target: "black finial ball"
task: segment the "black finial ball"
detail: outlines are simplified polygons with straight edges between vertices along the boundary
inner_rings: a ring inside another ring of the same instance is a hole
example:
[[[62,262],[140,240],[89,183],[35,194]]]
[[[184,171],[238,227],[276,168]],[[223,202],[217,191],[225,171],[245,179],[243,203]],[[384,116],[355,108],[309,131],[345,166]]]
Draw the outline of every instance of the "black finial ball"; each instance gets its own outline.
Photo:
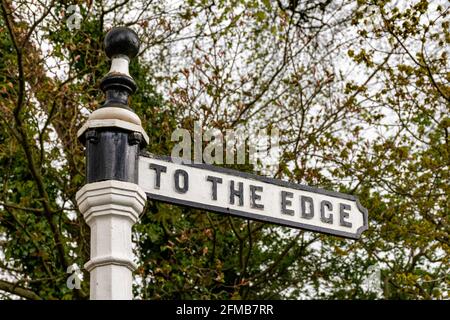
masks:
[[[106,55],[110,58],[117,55],[126,55],[131,59],[135,57],[139,52],[140,42],[136,33],[132,30],[126,27],[115,27],[110,30],[107,34],[104,40],[105,49]]]

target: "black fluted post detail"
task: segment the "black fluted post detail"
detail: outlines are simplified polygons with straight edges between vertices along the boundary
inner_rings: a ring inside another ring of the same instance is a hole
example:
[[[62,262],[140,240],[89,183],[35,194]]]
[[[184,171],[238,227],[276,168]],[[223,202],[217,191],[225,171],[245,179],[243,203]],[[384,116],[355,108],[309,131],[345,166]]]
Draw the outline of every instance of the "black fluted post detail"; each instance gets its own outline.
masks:
[[[116,180],[134,183],[138,183],[138,160],[140,150],[146,145],[141,133],[124,128],[113,126],[94,126],[87,131],[79,138],[86,147],[86,182],[89,183],[108,180]],[[107,56],[113,61],[118,58],[122,64],[121,71],[111,70],[101,81],[100,87],[106,98],[101,110],[111,114],[111,119],[115,119],[114,111],[118,108],[132,112],[129,103],[129,98],[137,89],[136,83],[128,73],[128,62],[138,54],[140,45],[137,34],[130,29],[123,27],[110,29],[105,38],[104,45]],[[124,71],[123,63],[126,67]]]

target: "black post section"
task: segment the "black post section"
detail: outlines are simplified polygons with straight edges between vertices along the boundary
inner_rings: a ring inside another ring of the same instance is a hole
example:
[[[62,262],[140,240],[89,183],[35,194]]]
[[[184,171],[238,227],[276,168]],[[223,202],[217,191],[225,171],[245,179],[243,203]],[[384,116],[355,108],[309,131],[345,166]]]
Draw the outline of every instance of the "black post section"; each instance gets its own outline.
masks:
[[[118,71],[112,69],[102,80],[100,86],[106,97],[105,101],[101,108],[106,115],[100,121],[106,124],[92,126],[80,136],[80,140],[86,147],[86,182],[90,183],[108,180],[116,180],[138,184],[138,162],[140,150],[145,147],[146,142],[140,132],[133,131],[133,123],[129,126],[116,126],[115,122],[127,123],[128,119],[121,119],[115,110],[121,110],[126,109],[129,114],[133,115],[129,103],[130,97],[137,89],[136,82],[128,75],[128,62],[138,54],[140,44],[137,34],[130,29],[123,27],[110,29],[104,40],[105,52],[111,60],[118,59],[122,64]]]
[[[129,136],[134,134],[118,128],[100,128],[98,129],[91,129],[86,132],[86,156],[87,160],[86,167],[86,175],[87,183],[109,180],[116,180],[134,183],[138,183],[138,161],[141,138],[134,140]]]

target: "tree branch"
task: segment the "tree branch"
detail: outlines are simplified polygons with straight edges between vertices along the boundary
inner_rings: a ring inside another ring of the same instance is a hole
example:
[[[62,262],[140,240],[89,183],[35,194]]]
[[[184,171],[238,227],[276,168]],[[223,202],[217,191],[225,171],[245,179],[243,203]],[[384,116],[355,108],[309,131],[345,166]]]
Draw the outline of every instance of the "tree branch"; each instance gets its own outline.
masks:
[[[2,0],[1,4],[3,16],[12,42],[17,56],[19,79],[19,89],[17,105],[14,109],[14,118],[17,130],[20,136],[19,142],[20,142],[26,156],[28,168],[36,184],[39,193],[42,198],[42,204],[44,208],[45,217],[55,237],[56,246],[62,266],[66,269],[69,264],[65,255],[65,250],[62,235],[58,229],[53,219],[53,215],[54,211],[51,207],[49,197],[40,170],[36,164],[31,147],[29,143],[29,138],[27,133],[23,126],[23,121],[21,114],[24,105],[25,89],[25,78],[23,68],[22,53],[22,49],[18,47],[16,38],[13,26],[14,22],[10,20],[7,9],[8,5],[6,1]],[[12,8],[8,8],[10,12]]]
[[[44,211],[41,209],[34,208],[24,207],[10,203],[8,203],[0,201],[0,206],[2,206],[14,209],[20,210],[27,211],[35,213],[41,213]]]
[[[17,295],[26,299],[31,300],[41,300],[41,297],[40,297],[34,292],[29,289],[22,287],[18,286],[17,284],[8,282],[3,280],[0,280],[0,290],[8,292],[12,294]]]

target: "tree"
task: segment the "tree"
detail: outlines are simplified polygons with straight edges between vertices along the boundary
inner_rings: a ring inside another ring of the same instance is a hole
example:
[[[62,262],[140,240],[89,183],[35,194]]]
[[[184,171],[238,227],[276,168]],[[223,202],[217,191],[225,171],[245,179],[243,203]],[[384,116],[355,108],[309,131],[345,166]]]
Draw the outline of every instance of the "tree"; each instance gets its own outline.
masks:
[[[143,44],[138,62],[134,60],[130,70],[139,87],[131,102],[151,140],[148,149],[152,153],[169,155],[172,147],[171,132],[179,126],[192,131],[194,122],[200,120],[203,128],[233,129],[278,128],[282,131],[280,167],[271,173],[273,177],[357,195],[369,212],[369,229],[359,242],[153,202],[149,203],[133,233],[137,263],[135,295],[143,299],[168,298],[216,299],[265,298],[364,298],[423,299],[448,298],[449,240],[449,128],[448,13],[446,3],[374,1],[325,0],[307,1],[226,0],[210,2],[192,0],[180,3],[160,1],[75,1],[79,16],[68,8],[72,3],[48,1],[37,4],[24,0],[2,0],[0,22],[0,123],[0,291],[29,299],[87,299],[89,280],[85,272],[81,290],[68,290],[66,268],[76,262],[80,267],[89,260],[89,229],[76,207],[75,194],[84,183],[83,148],[75,136],[90,112],[100,107],[103,97],[97,86],[109,67],[102,50],[102,38],[111,25],[128,25],[137,31]],[[364,284],[375,266],[381,274],[380,289],[372,290]],[[231,166],[247,172],[256,169],[249,164]]]

